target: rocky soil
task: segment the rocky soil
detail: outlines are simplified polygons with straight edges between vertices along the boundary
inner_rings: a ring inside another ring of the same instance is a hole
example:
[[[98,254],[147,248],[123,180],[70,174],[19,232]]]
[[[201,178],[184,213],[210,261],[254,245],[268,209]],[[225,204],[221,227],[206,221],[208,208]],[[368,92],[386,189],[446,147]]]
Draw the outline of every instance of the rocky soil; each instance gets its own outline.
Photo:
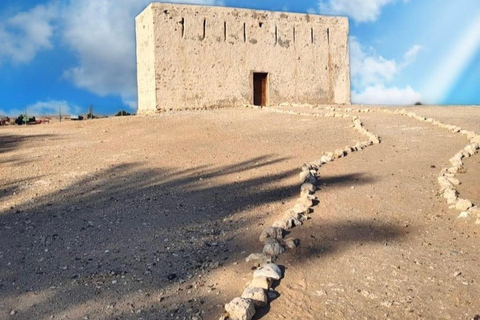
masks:
[[[244,260],[250,253],[261,252],[263,247],[257,237],[294,204],[300,190],[299,175],[303,163],[317,160],[324,153],[363,141],[364,137],[352,128],[350,119],[292,115],[242,108],[221,110],[177,112],[151,117],[130,117],[23,127],[0,127],[0,319],[219,319],[226,303],[241,295],[253,274],[252,265]],[[301,226],[291,229],[289,236],[300,240],[297,248],[286,251],[276,262],[282,266],[284,278],[277,282],[269,305],[255,312],[255,319],[473,319],[480,311],[480,253],[478,229],[474,219],[460,219],[439,194],[437,178],[441,169],[449,166],[449,159],[469,142],[465,137],[409,118],[379,112],[357,113],[367,129],[380,136],[383,142],[329,163],[320,169],[318,200],[310,219]],[[479,132],[480,108],[414,108],[416,113]],[[480,203],[480,156],[465,159],[464,169],[457,174],[459,196]],[[282,109],[314,113],[319,111],[306,108],[286,107]]]

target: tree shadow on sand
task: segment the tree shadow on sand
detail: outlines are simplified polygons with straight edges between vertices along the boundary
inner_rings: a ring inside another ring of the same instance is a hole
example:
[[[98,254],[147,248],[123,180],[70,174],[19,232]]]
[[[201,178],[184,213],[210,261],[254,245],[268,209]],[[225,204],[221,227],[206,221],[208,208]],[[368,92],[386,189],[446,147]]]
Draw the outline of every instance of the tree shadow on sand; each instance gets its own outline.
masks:
[[[180,304],[172,307],[162,294],[173,288],[181,289],[182,283],[188,283],[192,274],[200,274],[223,265],[227,266],[233,250],[247,250],[240,237],[231,236],[246,226],[251,226],[257,222],[231,219],[234,214],[298,195],[299,184],[282,185],[278,183],[299,173],[297,168],[266,175],[255,175],[250,179],[238,180],[233,177],[239,173],[262,169],[287,159],[267,155],[239,163],[215,168],[205,166],[188,169],[142,169],[136,164],[119,165],[91,175],[65,189],[38,199],[35,204],[24,203],[20,213],[4,212],[0,218],[0,310],[17,310],[16,319],[48,319],[52,314],[56,317],[82,318],[90,314],[99,319],[138,319],[139,315],[133,312],[140,307],[131,305],[138,295],[149,304],[141,313],[143,319],[163,319],[183,310],[202,310],[202,306],[214,303],[211,296],[200,296],[193,300],[185,296]],[[355,176],[355,183],[370,183],[374,181]],[[352,177],[339,178],[337,183],[351,183]],[[346,242],[360,241],[363,236],[349,238]],[[303,252],[308,256],[317,252]],[[260,213],[257,219],[265,219]]]

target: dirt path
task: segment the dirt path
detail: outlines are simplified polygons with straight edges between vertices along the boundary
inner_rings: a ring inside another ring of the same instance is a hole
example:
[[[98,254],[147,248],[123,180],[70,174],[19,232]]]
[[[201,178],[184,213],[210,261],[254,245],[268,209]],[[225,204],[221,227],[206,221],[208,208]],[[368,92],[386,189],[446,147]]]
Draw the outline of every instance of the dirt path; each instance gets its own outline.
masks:
[[[281,297],[272,303],[270,313],[264,319],[341,319],[345,318],[358,319],[386,318],[395,319],[472,319],[480,310],[480,293],[478,268],[480,264],[477,231],[478,227],[456,222],[456,213],[448,211],[444,199],[438,197],[436,180],[440,168],[446,166],[449,158],[467,143],[461,137],[410,119],[375,113],[360,115],[365,126],[382,137],[381,144],[336,161],[322,168],[322,180],[327,185],[318,193],[320,204],[315,209],[315,218],[294,234],[301,239],[302,247],[282,259],[287,269],[285,277],[281,284]],[[346,185],[336,185],[334,177],[341,174],[368,177],[368,181],[352,181]],[[480,174],[476,171],[471,179],[479,178]]]
[[[12,311],[16,319],[79,319],[163,319],[190,318],[202,310],[204,319],[218,317],[226,300],[243,286],[246,273],[242,266],[234,267],[233,263],[243,260],[256,244],[257,230],[269,214],[285,210],[282,202],[297,194],[298,172],[300,164],[318,155],[319,149],[330,149],[356,141],[359,136],[349,129],[349,121],[342,119],[330,120],[298,119],[285,115],[259,113],[247,108],[216,111],[174,113],[152,118],[136,117],[80,122],[66,122],[43,126],[3,128],[0,133],[1,190],[0,247],[0,319],[10,319]],[[229,269],[239,276],[222,283],[215,273]]]
[[[251,276],[251,266],[243,260],[249,253],[261,251],[258,235],[291,205],[298,193],[300,164],[318,159],[322,154],[365,139],[351,129],[348,119],[302,117],[241,108],[237,109],[174,113],[152,118],[138,117],[55,124],[48,126],[4,128],[0,131],[0,275],[0,319],[145,319],[218,319],[226,302],[239,295]],[[360,115],[366,127],[382,137],[382,143],[330,163],[321,169],[321,190],[316,193],[320,201],[311,220],[303,226],[292,230],[291,236],[301,239],[300,247],[281,256],[279,263],[286,267],[285,277],[277,288],[280,296],[256,317],[263,319],[419,319],[471,319],[480,312],[478,226],[455,219],[458,213],[448,210],[445,200],[437,196],[437,175],[452,155],[465,146],[466,140],[460,136],[401,116],[373,113]],[[474,157],[466,161],[465,181],[459,188],[460,193],[476,197],[480,173]],[[480,119],[480,112],[469,111],[468,124],[473,125],[472,118]]]

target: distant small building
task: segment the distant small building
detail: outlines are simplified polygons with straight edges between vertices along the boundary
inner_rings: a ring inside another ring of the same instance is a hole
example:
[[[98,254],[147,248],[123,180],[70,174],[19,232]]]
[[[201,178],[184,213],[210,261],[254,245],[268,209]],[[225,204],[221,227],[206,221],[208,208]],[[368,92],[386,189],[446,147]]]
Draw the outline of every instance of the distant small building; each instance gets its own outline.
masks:
[[[282,103],[350,104],[350,87],[348,41],[348,18],[218,7],[152,3],[136,17],[138,114],[154,112],[164,109],[172,109],[254,105],[274,105]]]

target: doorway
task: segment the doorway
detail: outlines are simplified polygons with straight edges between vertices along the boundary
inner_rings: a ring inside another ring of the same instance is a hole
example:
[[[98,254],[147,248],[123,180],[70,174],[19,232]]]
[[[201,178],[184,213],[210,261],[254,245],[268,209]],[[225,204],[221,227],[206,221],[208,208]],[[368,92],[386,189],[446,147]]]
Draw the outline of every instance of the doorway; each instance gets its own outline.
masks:
[[[253,75],[253,104],[259,106],[266,106],[267,104],[268,92],[268,73],[260,72],[254,72]]]

